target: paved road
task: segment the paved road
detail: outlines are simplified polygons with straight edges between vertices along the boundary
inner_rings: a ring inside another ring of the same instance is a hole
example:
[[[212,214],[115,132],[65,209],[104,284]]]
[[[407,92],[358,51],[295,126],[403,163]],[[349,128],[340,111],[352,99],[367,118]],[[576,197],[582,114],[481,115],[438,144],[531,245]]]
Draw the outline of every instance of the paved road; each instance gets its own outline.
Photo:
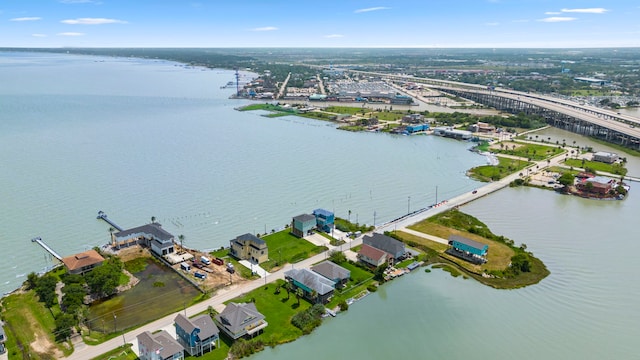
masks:
[[[284,272],[293,268],[307,268],[327,258],[331,249],[295,264],[287,264],[280,270],[270,274],[266,278],[262,278],[238,285],[233,285],[219,291],[211,298],[186,309],[187,316],[191,316],[204,311],[210,306],[215,307],[227,301],[240,296],[267,284],[275,281],[278,279],[284,279]],[[119,336],[96,346],[80,345],[76,347],[74,353],[70,355],[67,359],[74,360],[83,360],[95,357],[105,353],[123,344],[125,340],[129,343],[137,342],[136,336],[145,331],[153,332],[164,327],[171,325],[179,312],[176,312],[131,331],[124,334],[124,341],[122,336]],[[341,246],[346,250],[351,247],[359,245],[362,242],[361,237]]]
[[[232,285],[219,291],[211,298],[187,308],[185,313],[189,316],[205,311],[209,306],[216,307],[228,301],[279,279],[284,279],[284,272],[293,268],[307,268],[327,258],[329,252],[335,249],[345,251],[362,243],[363,235],[339,247],[335,247],[331,249],[295,264],[288,264],[278,271],[270,274],[266,277],[237,285]],[[489,183],[477,189],[476,193],[469,192],[448,200],[440,205],[397,221],[384,224],[376,228],[375,232],[382,233],[386,231],[399,230],[411,232],[407,227],[425,219],[469,202],[508,186],[509,183],[519,177],[519,174],[515,173],[498,181]],[[130,343],[137,342],[136,336],[145,331],[153,332],[164,327],[171,325],[178,312],[176,312],[131,331],[96,346],[78,345],[73,353],[66,359],[75,360],[82,360],[96,357],[120,346],[126,341]],[[547,166],[557,166],[565,155],[561,154],[552,159],[548,165],[546,160],[538,161],[539,171]],[[535,169],[535,165],[528,167]]]

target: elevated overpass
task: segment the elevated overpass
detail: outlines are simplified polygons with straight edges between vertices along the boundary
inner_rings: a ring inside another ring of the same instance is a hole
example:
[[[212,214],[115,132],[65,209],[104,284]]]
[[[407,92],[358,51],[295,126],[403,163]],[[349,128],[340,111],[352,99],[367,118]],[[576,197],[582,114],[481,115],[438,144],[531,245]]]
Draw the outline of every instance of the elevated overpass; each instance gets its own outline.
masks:
[[[409,75],[399,75],[353,70],[345,70],[363,75],[375,76],[388,80],[421,83],[432,89],[463,98],[507,112],[515,114],[519,113],[534,114],[543,117],[548,124],[572,132],[593,137],[634,149],[640,150],[640,119],[632,116],[625,115],[612,111],[578,103],[570,100],[543,95],[516,91],[500,88],[489,88],[485,86],[437,79],[419,78]]]

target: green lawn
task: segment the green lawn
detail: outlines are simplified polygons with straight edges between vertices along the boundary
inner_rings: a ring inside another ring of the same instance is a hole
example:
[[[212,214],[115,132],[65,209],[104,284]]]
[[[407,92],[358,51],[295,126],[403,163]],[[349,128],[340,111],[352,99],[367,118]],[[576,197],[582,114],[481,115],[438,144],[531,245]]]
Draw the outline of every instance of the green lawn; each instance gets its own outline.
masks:
[[[48,309],[39,301],[35,291],[31,290],[24,293],[9,295],[3,299],[2,314],[2,318],[6,322],[5,329],[7,333],[7,346],[10,358],[22,358],[19,347],[27,348],[25,358],[38,359],[49,359],[52,352],[59,351],[61,355],[65,351],[67,356],[71,351],[60,344],[56,343],[53,334],[55,327],[55,321],[52,312]],[[41,345],[48,344],[51,346],[44,355],[37,353],[30,348],[30,344],[36,341]],[[54,305],[53,313],[59,313],[60,311],[58,307]]]
[[[499,163],[497,166],[487,165],[471,168],[468,172],[469,176],[477,180],[486,182],[499,180],[532,164],[526,161],[512,159],[510,158],[498,157]]]
[[[565,160],[565,165],[580,168],[588,168],[592,169],[596,171],[605,172],[621,175],[626,175],[627,170],[624,166],[619,163],[609,164],[601,162],[596,161],[584,160],[584,164],[582,159],[574,159],[570,158]]]
[[[348,262],[346,262],[339,265],[352,272],[350,274],[350,279],[347,286],[352,286],[360,283],[373,277],[373,273]]]
[[[271,346],[292,341],[301,336],[302,336],[302,331],[291,324],[291,319],[294,314],[300,311],[305,310],[311,306],[306,300],[301,299],[299,308],[295,294],[291,293],[288,300],[287,292],[282,285],[279,295],[275,293],[277,283],[284,284],[284,280],[278,280],[278,282],[269,284],[261,287],[241,297],[230,300],[233,302],[248,302],[255,300],[256,307],[259,312],[265,315],[265,319],[269,324],[264,330],[263,334],[259,335],[262,341]]]
[[[504,148],[492,148],[492,152],[507,154],[525,158],[530,158],[533,160],[544,160],[550,156],[554,156],[563,152],[564,149],[552,146],[549,146],[537,144],[524,143],[509,141],[503,142]]]
[[[303,239],[298,238],[292,235],[287,228],[279,232],[261,238],[267,243],[269,254],[269,260],[261,264],[261,267],[268,271],[287,263],[293,264],[326,250],[326,247],[319,247]]]
[[[358,114],[362,114],[363,108],[359,107],[351,107],[335,106],[331,106],[324,109],[323,108],[324,111],[339,114],[351,114],[349,115]],[[370,109],[364,109],[364,113],[370,112]]]

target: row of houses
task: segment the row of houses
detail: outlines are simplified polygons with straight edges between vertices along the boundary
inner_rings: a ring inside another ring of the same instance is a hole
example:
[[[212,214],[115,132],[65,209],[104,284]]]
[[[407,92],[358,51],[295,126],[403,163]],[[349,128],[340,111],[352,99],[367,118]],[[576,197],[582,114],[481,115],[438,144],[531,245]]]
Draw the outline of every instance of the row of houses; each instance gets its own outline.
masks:
[[[230,247],[229,254],[234,257],[241,260],[247,260],[253,263],[258,264],[268,261],[269,257],[268,247],[265,241],[250,233],[247,233],[230,240]],[[312,214],[303,214],[293,217],[290,228],[290,232],[295,236],[301,238],[312,233],[316,229],[330,233],[334,226],[335,217],[333,212],[323,209],[315,209]]]
[[[139,359],[144,360],[164,360],[168,359],[177,360],[184,359],[186,353],[190,356],[200,356],[220,346],[220,336],[221,332],[233,340],[245,337],[252,337],[268,326],[263,314],[258,312],[254,303],[229,303],[221,313],[212,317],[207,314],[189,318],[179,313],[174,320],[174,325],[176,334],[175,338],[165,330],[153,333],[146,331],[137,336]]]

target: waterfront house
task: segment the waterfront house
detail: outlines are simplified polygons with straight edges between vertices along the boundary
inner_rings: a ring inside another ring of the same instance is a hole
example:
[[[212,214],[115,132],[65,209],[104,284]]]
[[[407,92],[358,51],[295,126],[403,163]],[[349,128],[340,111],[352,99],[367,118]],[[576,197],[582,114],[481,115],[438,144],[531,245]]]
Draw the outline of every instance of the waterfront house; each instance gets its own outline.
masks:
[[[366,244],[363,244],[360,250],[357,255],[357,258],[363,263],[372,267],[376,267],[380,266],[386,262],[388,258],[392,258],[390,255],[383,251]]]
[[[5,341],[6,343],[6,334],[4,328],[4,323],[0,321],[0,354],[2,354],[6,352]]]
[[[489,246],[487,245],[465,237],[457,235],[449,235],[448,242],[450,247],[447,251],[447,253],[463,259],[478,264],[486,263],[486,255],[487,255]]]
[[[160,256],[162,256],[174,253],[174,243],[175,237],[173,235],[162,228],[161,224],[157,223],[152,223],[125,230],[113,234],[114,247],[124,244],[128,245],[134,243],[148,245],[154,253]]]
[[[325,261],[321,263],[311,267],[311,270],[332,281],[333,281],[335,288],[341,288],[346,284],[350,277],[350,272],[349,270],[330,261]]]
[[[617,161],[619,157],[618,154],[601,151],[597,151],[599,152],[594,153],[592,157],[592,161],[604,162],[605,163],[611,164]]]
[[[254,303],[236,303],[230,302],[221,313],[215,316],[215,321],[219,328],[221,330],[233,340],[243,337],[252,337],[269,325],[266,321],[264,315],[258,312]]]
[[[579,190],[594,194],[601,195],[605,195],[614,190],[617,184],[616,180],[601,176],[593,176],[595,177],[585,178],[579,181],[576,186]]]
[[[78,274],[82,275],[90,271],[94,268],[101,265],[105,260],[96,250],[91,249],[87,251],[63,258],[62,261],[65,266],[70,274]]]
[[[303,290],[304,297],[311,302],[324,304],[328,302],[332,295],[335,289],[334,287],[335,283],[331,280],[319,274],[308,269],[292,269],[285,272],[285,280],[292,284],[294,291],[299,288]]]
[[[234,239],[230,240],[230,247],[229,254],[238,259],[247,260],[253,263],[261,263],[268,260],[268,249],[265,241],[250,233],[246,233],[237,237]]]
[[[214,347],[219,348],[219,331],[212,318],[207,313],[190,319],[179,313],[174,320],[174,325],[176,329],[176,339],[189,355],[194,356],[200,356],[206,351],[211,351]]]
[[[395,239],[385,235],[377,233],[373,233],[372,235],[368,235],[363,237],[363,243],[385,252],[390,255],[391,259],[390,260],[389,265],[393,265],[395,262],[404,258],[406,254],[405,244]]]
[[[303,214],[293,217],[291,227],[291,233],[295,236],[301,238],[312,233],[312,231],[316,226],[316,217],[312,215],[308,214]]]
[[[139,360],[180,360],[184,359],[184,349],[169,333],[164,330],[153,334],[148,331],[143,332],[137,336],[139,355]]]
[[[334,225],[334,213],[324,209],[317,209],[313,211],[313,215],[315,216],[318,229],[328,233],[333,229]]]

